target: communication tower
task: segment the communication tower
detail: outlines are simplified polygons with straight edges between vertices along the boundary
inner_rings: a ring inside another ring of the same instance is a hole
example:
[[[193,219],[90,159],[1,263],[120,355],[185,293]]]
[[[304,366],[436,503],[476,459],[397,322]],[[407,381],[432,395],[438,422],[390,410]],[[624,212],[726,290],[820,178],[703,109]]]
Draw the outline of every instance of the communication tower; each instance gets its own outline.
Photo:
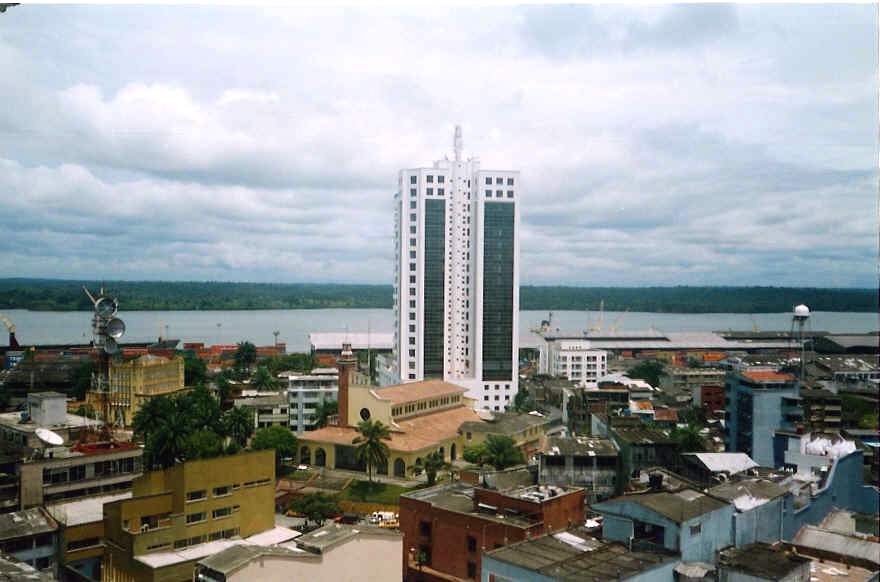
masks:
[[[118,356],[119,350],[117,342],[125,333],[125,323],[116,316],[118,309],[118,300],[105,293],[103,286],[95,298],[84,285],[83,290],[95,306],[92,320],[93,344],[93,352],[96,362],[96,370],[92,376],[92,391],[100,395],[102,419],[103,420],[102,437],[106,440],[112,440],[111,425],[120,426],[124,425],[123,408],[127,403],[122,401],[126,396],[117,391],[110,381],[110,359]]]

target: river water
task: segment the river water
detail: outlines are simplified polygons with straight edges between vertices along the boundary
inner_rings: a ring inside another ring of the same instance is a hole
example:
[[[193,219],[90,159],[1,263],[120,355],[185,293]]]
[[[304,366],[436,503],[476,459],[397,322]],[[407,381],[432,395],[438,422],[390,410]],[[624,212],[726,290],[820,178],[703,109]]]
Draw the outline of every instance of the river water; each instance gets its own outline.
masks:
[[[393,313],[387,309],[320,309],[312,310],[206,311],[121,311],[119,315],[126,323],[127,330],[123,342],[153,341],[160,335],[209,344],[230,344],[245,340],[261,345],[271,345],[274,341],[273,331],[279,331],[279,341],[286,341],[288,351],[307,351],[309,332],[359,332],[392,333]],[[570,333],[601,325],[605,330],[614,326],[621,331],[646,330],[652,328],[664,332],[687,331],[747,330],[790,330],[792,316],[788,313],[736,314],[725,313],[695,314],[606,312],[600,316],[597,312],[571,311],[558,311],[553,313],[553,327]],[[86,342],[91,339],[91,312],[36,312],[24,310],[8,310],[4,312],[17,327],[17,336],[21,345]],[[878,313],[814,312],[811,318],[811,329],[840,333],[873,331],[878,329]],[[546,311],[521,311],[520,316],[521,346],[536,345],[536,336],[529,331],[547,317]],[[6,345],[6,334],[1,334],[0,345]]]

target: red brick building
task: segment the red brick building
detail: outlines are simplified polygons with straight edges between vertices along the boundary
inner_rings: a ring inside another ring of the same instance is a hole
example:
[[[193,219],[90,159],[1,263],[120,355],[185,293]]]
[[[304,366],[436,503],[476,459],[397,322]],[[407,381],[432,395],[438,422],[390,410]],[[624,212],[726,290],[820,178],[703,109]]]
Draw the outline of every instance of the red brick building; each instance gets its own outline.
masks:
[[[704,385],[700,387],[700,405],[709,417],[714,417],[716,411],[722,411],[725,409],[724,394],[724,389],[723,385]]]
[[[413,492],[400,497],[400,528],[404,536],[404,580],[480,580],[481,553],[515,542],[584,523],[585,491],[580,488],[551,487],[530,485],[501,491],[478,487],[460,481]]]

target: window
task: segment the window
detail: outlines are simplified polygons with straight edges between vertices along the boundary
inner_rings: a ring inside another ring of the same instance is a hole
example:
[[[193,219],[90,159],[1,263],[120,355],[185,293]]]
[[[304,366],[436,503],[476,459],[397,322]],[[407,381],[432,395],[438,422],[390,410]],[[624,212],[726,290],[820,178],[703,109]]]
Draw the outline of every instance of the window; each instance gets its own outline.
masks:
[[[501,190],[496,190],[496,198],[502,198],[503,194],[503,191]]]
[[[471,440],[472,438],[472,433],[470,432],[466,432],[466,440]],[[487,399],[488,399],[488,397],[484,397]]]
[[[434,188],[431,187],[427,188],[427,195],[429,195],[429,196],[433,195],[433,189]]]
[[[415,333],[416,330],[416,326],[415,325],[411,325],[409,326],[409,330],[411,333]]]
[[[476,578],[476,563],[473,561],[468,561],[467,566],[467,577],[472,579]]]
[[[409,253],[410,259],[416,259],[416,251],[412,250]]]
[[[416,246],[416,239],[414,238],[410,238],[409,241],[410,246]]]
[[[417,216],[415,213],[411,213],[410,216],[410,221],[412,222],[416,222],[417,218]],[[500,191],[499,192],[500,194]]]
[[[426,179],[427,183],[433,183],[433,175],[427,175]]]
[[[231,486],[223,486],[219,487],[215,487],[213,490],[213,497],[219,497],[226,496],[231,494]]]
[[[417,182],[417,176],[413,175],[411,176],[410,177],[410,184],[416,184]]]
[[[409,351],[408,349],[409,355],[409,357],[414,358],[416,355],[416,350],[414,349],[410,349]],[[415,338],[411,338],[409,339],[413,339]]]
[[[507,193],[507,198],[513,198],[514,194],[515,193],[511,190],[508,190]]]
[[[417,318],[415,318],[415,313],[411,313],[413,312],[409,313],[409,318],[412,322],[413,321]]]
[[[416,277],[411,275],[409,279],[411,284],[415,284],[416,282]]]
[[[695,536],[700,535],[701,531],[701,524],[697,524],[690,527],[690,534],[691,536]]]
[[[413,197],[417,195],[417,189],[413,188],[411,189],[410,190],[410,196],[412,196]]]
[[[419,523],[419,535],[421,536],[431,538],[431,522],[421,521]]]
[[[412,225],[414,226],[410,226],[410,233],[412,234],[416,234],[417,231],[416,226]]]
[[[477,539],[472,536],[467,536],[467,551],[470,552],[475,552],[477,548]]]
[[[207,496],[206,490],[199,490],[195,491],[187,492],[186,497],[186,502],[192,502],[204,500]]]
[[[441,175],[439,175],[438,178],[438,183],[442,183],[441,184],[445,182],[445,176]]]
[[[410,263],[409,268],[410,271],[415,271],[416,269],[416,263]]]
[[[417,205],[417,202],[415,201],[410,201],[410,209],[416,209]]]
[[[494,400],[497,401],[501,398],[498,397],[500,396],[496,394],[494,397]]]
[[[225,508],[220,508],[213,510],[212,514],[212,518],[215,519],[226,517],[232,514],[232,507],[223,507]]]
[[[500,185],[504,182],[503,181],[502,177],[496,177],[495,183],[499,185]]]
[[[437,190],[437,194],[440,196],[444,195],[445,191],[444,192],[444,188],[438,188]]]
[[[207,517],[206,516],[206,512],[199,512],[188,514],[186,516],[186,521],[187,525],[192,524],[200,523],[206,521]]]
[[[492,195],[492,190],[490,189],[486,189],[485,192],[485,196],[487,197],[491,197]]]
[[[507,178],[507,185],[509,186],[513,186],[514,184],[514,179],[512,178]]]
[[[491,177],[486,177],[485,180],[486,185],[490,185],[492,184],[492,180]]]

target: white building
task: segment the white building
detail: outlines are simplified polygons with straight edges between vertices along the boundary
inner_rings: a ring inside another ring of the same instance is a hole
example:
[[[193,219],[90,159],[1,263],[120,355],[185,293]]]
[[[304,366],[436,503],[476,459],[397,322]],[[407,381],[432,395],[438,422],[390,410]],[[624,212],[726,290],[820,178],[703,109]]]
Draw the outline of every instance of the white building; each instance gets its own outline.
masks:
[[[596,388],[598,379],[607,374],[607,352],[592,348],[589,340],[563,339],[558,339],[544,343],[539,362],[539,372],[545,374],[557,377],[564,377],[586,388]]]
[[[315,429],[317,407],[318,403],[338,400],[338,370],[334,368],[315,368],[308,374],[281,374],[288,379],[287,393],[289,404],[289,425],[291,430],[300,434],[305,431]]]
[[[453,161],[446,158],[434,163],[433,167],[400,170],[395,205],[395,296],[394,348],[389,368],[380,371],[382,384],[439,378],[466,388],[479,407],[500,411],[513,400],[518,384],[518,346],[519,276],[518,272],[519,172],[481,170],[478,158],[462,159],[461,128],[456,126]]]

